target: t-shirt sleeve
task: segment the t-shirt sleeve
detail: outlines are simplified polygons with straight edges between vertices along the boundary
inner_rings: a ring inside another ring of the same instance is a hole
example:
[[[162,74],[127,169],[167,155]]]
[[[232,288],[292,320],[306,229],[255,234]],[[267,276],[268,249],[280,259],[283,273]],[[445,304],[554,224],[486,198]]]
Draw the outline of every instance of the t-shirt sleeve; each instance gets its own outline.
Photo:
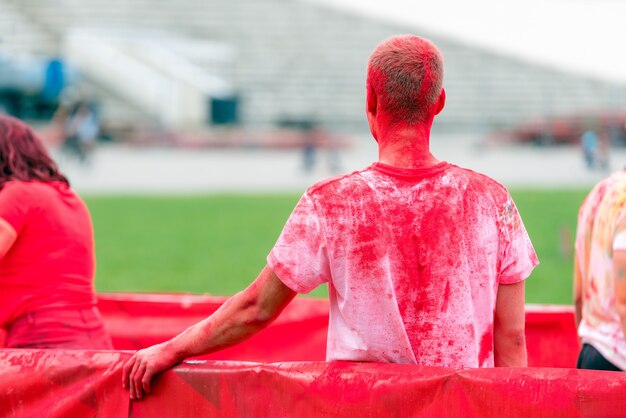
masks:
[[[13,183],[11,184],[7,184],[0,192],[0,217],[11,225],[19,235],[26,222],[30,205],[30,198],[26,189],[19,183]]]
[[[500,258],[498,279],[500,284],[512,284],[525,280],[539,263],[537,256],[519,213],[512,199],[508,196],[504,205],[500,210]]]
[[[298,293],[308,293],[319,285],[328,281],[330,276],[329,264],[327,254],[321,219],[319,217],[312,199],[306,192],[297,204],[285,225],[276,243],[267,258],[268,264],[281,281],[287,286]]]
[[[617,213],[615,219],[613,239],[613,251],[626,250],[626,202],[619,202],[619,206],[617,209]]]

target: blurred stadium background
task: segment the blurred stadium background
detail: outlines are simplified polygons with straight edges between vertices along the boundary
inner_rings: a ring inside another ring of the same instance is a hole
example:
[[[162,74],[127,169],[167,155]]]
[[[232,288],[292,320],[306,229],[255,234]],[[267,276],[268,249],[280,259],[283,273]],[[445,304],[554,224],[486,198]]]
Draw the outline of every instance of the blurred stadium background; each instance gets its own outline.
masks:
[[[417,6],[405,1],[391,0],[383,4],[342,0],[179,0],[0,0],[0,110],[25,119],[37,127],[79,192],[86,196],[96,227],[99,290],[151,290],[232,293],[253,279],[302,190],[317,179],[366,166],[377,158],[375,145],[368,134],[364,111],[365,67],[373,46],[396,33],[414,33],[431,39],[441,48],[446,60],[447,107],[435,123],[432,144],[438,157],[489,174],[511,189],[543,262],[529,283],[530,302],[570,303],[572,245],[577,209],[589,187],[609,170],[623,167],[626,155],[626,66],[621,59],[619,18],[625,10],[619,2],[572,0],[513,2],[477,1],[470,6],[451,0]],[[65,147],[64,128],[76,103],[87,103],[99,123],[98,144],[82,162]],[[603,145],[603,165],[587,168],[580,145],[582,133],[593,129]]]

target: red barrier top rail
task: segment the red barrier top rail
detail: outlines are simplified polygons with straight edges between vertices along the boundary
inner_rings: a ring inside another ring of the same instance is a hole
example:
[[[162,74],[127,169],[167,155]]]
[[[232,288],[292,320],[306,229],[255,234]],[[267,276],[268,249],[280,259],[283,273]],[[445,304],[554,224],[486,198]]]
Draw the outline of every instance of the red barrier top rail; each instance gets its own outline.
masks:
[[[326,362],[256,363],[207,361],[188,361],[156,377],[151,395],[139,401],[130,401],[127,391],[121,388],[122,366],[131,353],[115,351],[0,350],[0,416],[9,418],[28,417],[105,417],[109,418],[178,417],[300,417],[483,417],[619,417],[626,413],[626,373],[552,368],[524,368],[456,369],[373,363]]]
[[[113,338],[114,347],[118,349],[138,349],[167,340],[215,311],[225,301],[224,297],[178,294],[99,294],[99,305],[104,317],[106,326]],[[267,362],[288,361],[323,361],[325,356],[328,315],[328,302],[324,299],[296,298],[270,327],[244,343],[201,358],[208,359]],[[526,311],[526,328],[529,365],[540,367],[575,367],[579,346],[571,306],[540,305],[528,305]]]

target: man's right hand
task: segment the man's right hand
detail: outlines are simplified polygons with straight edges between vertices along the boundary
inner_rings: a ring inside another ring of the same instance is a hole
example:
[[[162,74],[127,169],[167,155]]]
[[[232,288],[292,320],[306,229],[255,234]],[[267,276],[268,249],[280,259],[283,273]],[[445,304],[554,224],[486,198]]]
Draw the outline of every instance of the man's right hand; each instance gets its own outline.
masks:
[[[295,291],[283,284],[270,267],[266,266],[254,282],[243,291],[230,298],[216,311],[209,317],[190,327],[169,341],[138,351],[126,363],[123,370],[123,388],[130,388],[130,399],[141,399],[144,393],[150,393],[150,381],[153,376],[187,358],[209,353],[234,345],[252,336],[273,322],[296,295]]]
[[[124,388],[129,388],[130,392],[130,399],[141,399],[144,393],[150,394],[150,382],[153,376],[162,371],[173,366],[181,361],[176,355],[168,341],[148,348],[137,351],[125,364],[123,370],[122,383]]]

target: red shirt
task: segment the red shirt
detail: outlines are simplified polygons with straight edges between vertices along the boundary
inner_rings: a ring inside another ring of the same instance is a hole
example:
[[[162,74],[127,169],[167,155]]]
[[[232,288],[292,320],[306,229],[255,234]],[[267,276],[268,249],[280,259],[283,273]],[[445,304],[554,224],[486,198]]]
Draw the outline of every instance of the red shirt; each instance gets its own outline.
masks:
[[[10,181],[0,191],[0,217],[7,221],[17,232],[17,239],[4,258],[0,259],[0,326],[6,326],[24,313],[52,308],[85,309],[95,306],[94,282],[95,264],[93,230],[90,216],[86,204],[63,182],[33,182]]]
[[[292,213],[267,261],[281,280],[294,291],[304,294],[326,281],[329,285],[330,317],[326,360],[377,361],[453,367],[493,367],[493,324],[498,285],[516,283],[528,277],[538,260],[512,199],[504,187],[486,176],[443,162],[432,167],[423,169],[401,169],[378,163],[364,170],[319,183],[308,189]]]

